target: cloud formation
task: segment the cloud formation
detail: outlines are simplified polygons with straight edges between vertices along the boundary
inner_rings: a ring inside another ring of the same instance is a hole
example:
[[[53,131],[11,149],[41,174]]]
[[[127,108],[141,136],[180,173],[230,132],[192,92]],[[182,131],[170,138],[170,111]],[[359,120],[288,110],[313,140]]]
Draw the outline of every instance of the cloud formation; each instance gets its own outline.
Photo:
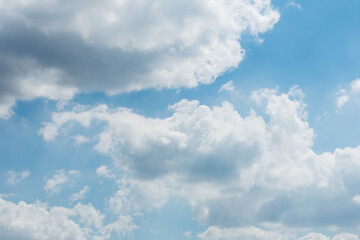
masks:
[[[0,5],[1,18],[0,23],[0,68],[5,70],[0,73],[0,117],[7,118],[12,114],[11,109],[18,99],[25,100],[42,97],[54,100],[66,100],[72,98],[77,92],[96,91],[103,91],[109,94],[114,94],[150,88],[169,88],[192,87],[213,82],[216,77],[228,70],[236,67],[245,54],[239,42],[243,33],[248,32],[255,36],[270,30],[279,19],[279,13],[274,9],[269,0],[255,0],[218,1],[196,0],[190,1],[176,0],[171,2],[163,0],[128,0],[122,1],[108,0],[100,2],[92,1],[62,1],[58,0],[47,2],[40,0],[23,1],[15,0],[10,2],[1,0]]]
[[[119,191],[110,199],[110,205],[116,212],[129,214],[161,207],[170,196],[180,196],[188,200],[192,208],[194,217],[201,223],[217,226],[238,227],[271,223],[293,228],[302,227],[327,227],[336,226],[340,229],[346,226],[358,226],[360,217],[359,206],[353,199],[360,190],[354,183],[360,179],[356,173],[360,168],[358,161],[360,154],[360,147],[340,149],[319,154],[313,151],[314,131],[309,127],[303,93],[296,86],[287,93],[280,93],[272,89],[262,89],[252,92],[251,98],[260,110],[258,114],[252,109],[248,116],[241,116],[230,103],[224,102],[221,106],[209,107],[201,104],[197,101],[182,100],[168,107],[174,113],[166,118],[148,118],[133,112],[127,108],[112,109],[105,105],[90,107],[76,106],[72,111],[53,113],[51,122],[45,123],[41,133],[47,141],[55,140],[63,125],[71,121],[90,129],[93,121],[105,123],[104,128],[92,137],[99,139],[94,148],[101,153],[111,156],[114,160],[114,165],[126,172],[127,176],[119,186]]]

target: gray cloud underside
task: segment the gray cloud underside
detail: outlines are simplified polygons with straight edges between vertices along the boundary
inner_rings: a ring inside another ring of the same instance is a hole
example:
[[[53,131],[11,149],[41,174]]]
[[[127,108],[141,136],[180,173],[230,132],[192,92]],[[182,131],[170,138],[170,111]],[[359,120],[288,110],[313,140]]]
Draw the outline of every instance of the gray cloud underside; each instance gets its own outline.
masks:
[[[353,199],[360,191],[358,179],[360,147],[354,148],[337,149],[331,153],[316,154],[312,149],[314,133],[306,120],[306,113],[301,91],[294,87],[287,94],[277,94],[274,90],[264,89],[253,92],[251,98],[264,108],[264,115],[257,115],[254,111],[244,118],[226,101],[222,106],[210,108],[195,101],[182,100],[170,107],[174,112],[173,116],[163,119],[146,118],[126,108],[111,109],[104,105],[91,108],[79,106],[68,112],[54,113],[51,122],[46,123],[40,132],[47,141],[54,140],[61,131],[62,126],[68,122],[78,123],[85,128],[91,127],[93,120],[104,122],[106,127],[97,134],[98,142],[94,147],[99,152],[111,156],[114,160],[114,165],[129,173],[132,178],[126,180],[127,184],[119,185],[119,192],[111,198],[110,204],[118,213],[127,214],[141,210],[141,206],[151,209],[165,203],[170,196],[181,196],[188,200],[192,207],[194,216],[199,222],[211,225],[233,227],[254,225],[279,224],[288,228],[329,228],[336,225],[340,229],[358,229],[360,222],[360,205]],[[131,205],[139,206],[132,210]]]
[[[33,0],[29,2],[15,0],[10,3],[0,0],[0,117],[7,118],[11,116],[11,109],[18,99],[27,100],[43,97],[55,100],[70,99],[78,92],[99,91],[114,94],[151,88],[167,88],[194,87],[200,84],[210,84],[221,74],[236,67],[243,57],[244,53],[239,41],[243,32],[249,32],[256,36],[271,29],[279,18],[279,14],[267,0],[253,1],[242,0],[232,1],[174,1],[170,2],[162,0],[152,1],[121,1],[107,0],[102,2],[90,1],[75,1],[71,2],[57,1],[45,2],[41,0]]]

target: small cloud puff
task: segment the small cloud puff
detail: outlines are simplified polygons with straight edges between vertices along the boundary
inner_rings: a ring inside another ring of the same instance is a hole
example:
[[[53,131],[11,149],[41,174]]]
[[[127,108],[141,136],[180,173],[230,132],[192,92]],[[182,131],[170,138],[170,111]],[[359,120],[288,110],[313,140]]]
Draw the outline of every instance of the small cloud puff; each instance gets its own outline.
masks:
[[[232,80],[230,80],[230,81],[222,85],[218,91],[218,92],[222,92],[226,91],[231,92],[235,92],[236,90]]]
[[[302,6],[298,3],[294,1],[289,1],[287,4],[288,9],[290,7],[291,7],[299,9],[302,9]]]
[[[90,189],[88,186],[85,186],[85,187],[81,189],[78,193],[73,193],[70,199],[72,201],[77,201],[85,199],[86,195],[85,197],[86,193],[88,193]]]
[[[338,97],[336,99],[337,110],[339,111],[341,109],[351,100],[358,100],[359,95],[360,91],[360,79],[355,79],[350,83],[348,88],[345,89],[345,88],[340,89],[337,93]]]
[[[103,165],[96,169],[96,174],[99,176],[103,176],[103,177],[115,179],[115,175],[111,172],[106,165]]]

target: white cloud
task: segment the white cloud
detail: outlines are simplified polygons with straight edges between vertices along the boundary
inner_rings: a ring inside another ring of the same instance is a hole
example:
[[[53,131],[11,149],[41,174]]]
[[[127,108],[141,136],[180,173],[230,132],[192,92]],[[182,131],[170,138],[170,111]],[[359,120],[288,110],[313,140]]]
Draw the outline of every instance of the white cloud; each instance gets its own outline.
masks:
[[[352,199],[355,203],[360,204],[360,194],[356,194]]]
[[[271,4],[271,0],[260,0],[252,1],[244,0],[226,1],[188,0],[175,0],[170,2],[165,0],[125,0],[120,2],[113,0],[83,2],[63,1],[57,0],[46,2],[39,0],[24,1],[20,0],[7,1],[0,0],[0,10],[3,14],[0,23],[0,40],[7,46],[0,60],[0,66],[7,70],[0,80],[0,117],[10,117],[12,113],[11,107],[15,105],[17,100],[29,100],[40,97],[63,101],[72,98],[77,92],[102,91],[112,94],[139,90],[147,88],[167,88],[194,87],[200,84],[209,84],[224,72],[237,67],[245,54],[239,41],[243,32],[249,32],[257,38],[259,34],[269,31],[279,19],[279,13]],[[48,14],[55,9],[57,14]],[[78,49],[73,51],[68,49]]]
[[[192,232],[190,231],[186,231],[185,233],[184,231],[184,236],[188,238],[190,238],[192,236]]]
[[[8,173],[9,177],[8,176],[7,182],[9,185],[13,185],[25,179],[30,176],[30,172],[26,170],[25,171],[17,172],[13,171],[9,171]]]
[[[339,95],[337,98],[337,108],[338,110],[342,108],[342,107],[346,105],[346,104],[349,100],[349,97],[345,89],[341,89],[337,94]]]
[[[266,231],[262,229],[254,227],[244,228],[232,228],[222,229],[215,226],[210,227],[204,232],[198,235],[199,239],[212,240],[236,240],[240,239],[253,240],[261,240],[265,239],[272,240],[289,240],[294,239],[294,235],[286,234],[270,231]]]
[[[352,91],[354,93],[360,93],[360,79],[356,79],[354,80],[350,83],[351,92]]]
[[[0,198],[0,240],[8,240],[12,239],[21,240],[43,240],[52,239],[65,240],[106,239],[110,238],[111,232],[115,232],[120,237],[131,236],[136,227],[132,222],[132,219],[126,216],[119,216],[118,220],[108,225],[103,224],[104,216],[90,204],[84,205],[78,203],[74,208],[54,207],[48,209],[40,204],[27,204],[24,202],[19,202],[18,205]]]
[[[320,233],[311,232],[297,239],[296,234],[277,231],[270,231],[255,227],[241,228],[221,228],[214,226],[208,228],[205,232],[199,234],[198,236],[200,239],[213,240],[236,240],[240,239],[253,240],[264,240],[262,239],[274,240],[330,240],[330,238]],[[334,236],[331,240],[359,240],[358,236],[353,234],[347,233],[342,233]]]
[[[77,170],[69,170],[67,173],[66,171],[62,169],[63,170],[57,170],[55,174],[52,178],[47,180],[45,186],[44,185],[44,190],[50,194],[54,194],[60,192],[61,189],[64,184],[70,181],[69,175],[70,176],[75,176],[80,174],[81,173]]]
[[[203,224],[229,226],[250,225],[254,223],[271,222],[286,225],[297,225],[308,227],[312,219],[317,219],[320,226],[340,225],[347,217],[345,212],[355,212],[356,204],[344,205],[336,203],[351,199],[354,185],[349,182],[349,176],[357,180],[356,169],[360,170],[360,165],[357,160],[360,155],[360,147],[354,148],[336,149],[333,153],[327,152],[318,154],[313,151],[314,131],[308,125],[303,93],[296,87],[285,93],[278,93],[274,90],[264,89],[252,93],[251,97],[262,109],[262,116],[251,110],[249,116],[241,116],[230,103],[224,102],[221,106],[209,107],[201,104],[197,101],[182,100],[168,108],[175,113],[165,118],[148,118],[133,112],[126,108],[111,109],[105,105],[90,108],[77,106],[72,111],[53,113],[51,122],[45,123],[41,132],[46,140],[54,140],[56,133],[49,139],[46,131],[57,132],[68,121],[90,128],[93,121],[105,123],[94,138],[98,140],[94,148],[101,153],[111,156],[114,160],[114,165],[124,171],[129,177],[120,183],[118,192],[109,200],[110,209],[121,214],[132,214],[162,207],[170,196],[180,196],[186,199],[192,207],[194,218]],[[107,174],[107,168],[100,168],[98,174]],[[326,207],[332,207],[332,212],[326,211]],[[328,191],[333,194],[328,198]],[[307,210],[307,214],[299,213]],[[277,206],[288,206],[283,208]]]
[[[359,240],[359,237],[357,235],[348,233],[344,233],[337,235],[332,238],[332,240]]]
[[[75,141],[75,144],[78,145],[79,145],[89,142],[89,139],[86,137],[82,135],[77,135],[73,137]]]
[[[115,212],[121,214],[139,214],[143,210],[147,211],[164,206],[168,199],[170,194],[169,189],[163,181],[148,181],[130,180],[124,179],[120,182],[119,189],[113,197],[109,201],[110,208]]]
[[[11,197],[16,195],[13,193],[0,193],[0,198],[6,198]]]
[[[99,176],[103,176],[103,177],[115,179],[115,175],[111,172],[112,171],[108,169],[106,165],[103,165],[96,169],[96,174]]]
[[[287,7],[291,7],[299,9],[302,9],[301,5],[298,3],[294,1],[290,1],[287,3]]]
[[[311,233],[307,234],[307,235],[300,238],[297,240],[329,240],[329,238],[324,235],[320,233]]]
[[[88,186],[85,186],[85,187],[81,189],[78,193],[73,193],[71,197],[71,201],[76,201],[85,199],[86,195],[85,197],[86,193],[88,193],[90,189]]]
[[[225,91],[234,92],[236,91],[234,84],[233,86],[233,82],[231,79],[230,81],[222,85],[218,91],[221,92]]]
[[[359,96],[358,95],[360,92],[360,79],[354,79],[349,85],[348,89],[340,89],[337,93],[338,96],[336,100],[337,104],[337,109],[339,110],[343,107],[351,100],[358,100]]]

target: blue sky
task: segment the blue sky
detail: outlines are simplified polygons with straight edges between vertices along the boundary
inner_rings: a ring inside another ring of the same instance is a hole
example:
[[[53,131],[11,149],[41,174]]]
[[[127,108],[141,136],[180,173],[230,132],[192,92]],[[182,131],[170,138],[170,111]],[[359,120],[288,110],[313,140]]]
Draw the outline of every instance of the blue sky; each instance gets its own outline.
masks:
[[[189,239],[224,240],[250,239],[299,240],[354,240],[360,233],[360,189],[358,185],[360,165],[360,113],[360,34],[359,1],[309,1],[265,0],[207,1],[203,0],[107,1],[13,1],[0,1],[0,239],[138,239]]]

